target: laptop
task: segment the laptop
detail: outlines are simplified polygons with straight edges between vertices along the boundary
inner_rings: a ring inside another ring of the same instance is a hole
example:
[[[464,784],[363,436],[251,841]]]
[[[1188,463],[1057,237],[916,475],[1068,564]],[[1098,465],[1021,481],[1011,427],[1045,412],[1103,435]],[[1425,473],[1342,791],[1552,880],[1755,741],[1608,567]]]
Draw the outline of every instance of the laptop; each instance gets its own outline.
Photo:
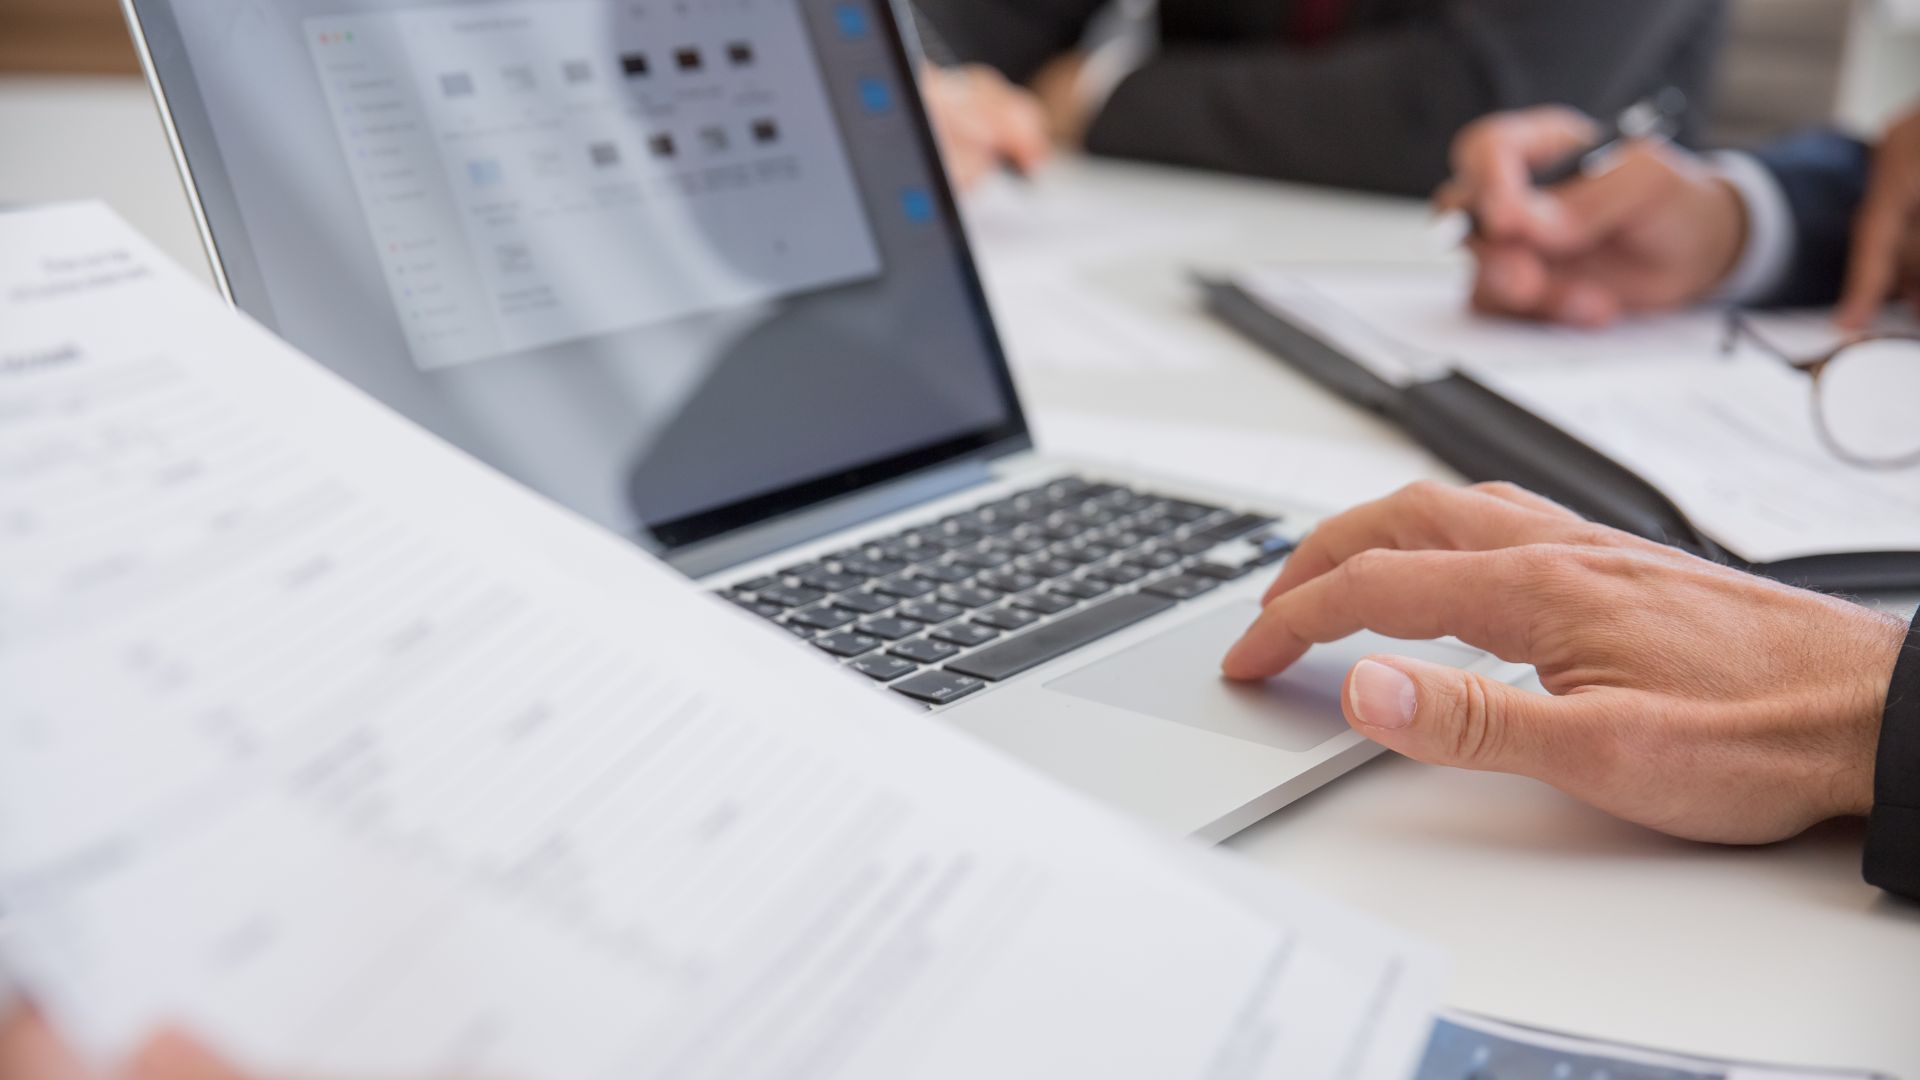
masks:
[[[1218,659],[1256,614],[1258,595],[1313,514],[1223,490],[1059,460],[1035,450],[915,84],[911,32],[884,0],[125,0],[223,291],[240,308],[388,405],[515,478],[662,557],[732,605],[934,722],[951,723],[1106,801],[1180,832],[1220,839],[1357,765],[1378,749],[1347,729],[1337,701],[1343,672],[1359,654],[1383,648],[1492,671],[1498,661],[1452,642],[1382,644],[1363,635],[1314,651],[1288,675],[1263,685],[1231,685],[1218,676]]]

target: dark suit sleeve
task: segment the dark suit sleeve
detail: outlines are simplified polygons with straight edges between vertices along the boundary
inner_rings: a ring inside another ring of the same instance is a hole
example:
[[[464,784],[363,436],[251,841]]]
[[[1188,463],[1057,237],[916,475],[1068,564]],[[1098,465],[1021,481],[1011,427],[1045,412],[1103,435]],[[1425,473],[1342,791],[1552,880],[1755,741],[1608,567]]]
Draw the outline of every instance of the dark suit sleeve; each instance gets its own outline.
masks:
[[[1853,218],[1864,198],[1871,153],[1863,142],[1834,132],[1807,132],[1759,151],[1755,155],[1779,183],[1794,222],[1793,258],[1784,281],[1764,302],[1775,305],[1822,305],[1837,300],[1845,277]]]
[[[1701,101],[1720,24],[1721,0],[1448,0],[1396,23],[1356,31],[1322,48],[1304,49],[1276,43],[1171,44],[1121,83],[1089,130],[1088,145],[1095,152],[1287,179],[1410,194],[1429,194],[1447,175],[1449,143],[1461,126],[1488,111],[1557,102],[1608,116],[1661,86],[1674,85]]]
[[[1874,802],[1869,821],[1863,872],[1869,884],[1920,901],[1920,612],[1916,614],[1890,686],[1877,753],[1874,782]]]
[[[937,59],[990,64],[1015,82],[1026,83],[1048,61],[1074,48],[1085,34],[1090,21],[1104,5],[1104,0],[914,0],[912,8],[917,19],[952,55]]]

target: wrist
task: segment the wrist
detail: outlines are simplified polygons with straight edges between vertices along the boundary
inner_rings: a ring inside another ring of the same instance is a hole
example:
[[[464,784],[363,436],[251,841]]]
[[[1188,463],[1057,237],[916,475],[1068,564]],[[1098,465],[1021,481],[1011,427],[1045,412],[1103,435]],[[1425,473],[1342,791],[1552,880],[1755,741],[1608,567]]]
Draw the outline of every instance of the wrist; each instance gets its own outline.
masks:
[[[1752,223],[1746,202],[1737,188],[1723,177],[1711,176],[1704,179],[1698,218],[1703,224],[1699,271],[1696,276],[1694,301],[1704,300],[1725,289],[1749,253]]]
[[[1874,804],[1874,776],[1882,723],[1888,704],[1888,692],[1910,629],[1906,622],[1879,612],[1863,611],[1863,640],[1858,652],[1860,662],[1840,675],[1835,700],[1847,702],[1847,714],[1843,723],[1846,736],[1840,743],[1840,759],[1833,768],[1831,799],[1834,816],[1866,816]]]

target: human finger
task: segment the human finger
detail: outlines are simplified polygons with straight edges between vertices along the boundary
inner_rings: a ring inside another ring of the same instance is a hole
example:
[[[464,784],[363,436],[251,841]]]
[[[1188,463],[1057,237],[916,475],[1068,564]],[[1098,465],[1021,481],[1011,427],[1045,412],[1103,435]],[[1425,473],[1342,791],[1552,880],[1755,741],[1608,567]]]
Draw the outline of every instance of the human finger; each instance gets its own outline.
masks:
[[[126,1080],[246,1080],[243,1074],[225,1062],[195,1038],[182,1032],[167,1029],[151,1039],[130,1059],[125,1071]]]
[[[1854,225],[1845,282],[1835,321],[1852,330],[1865,329],[1891,294],[1899,269],[1901,245],[1920,198],[1920,182],[1903,174],[1911,170],[1903,163],[1894,163],[1875,175]]]
[[[57,1035],[40,1012],[29,1006],[22,1006],[0,1019],[0,1080],[84,1080],[92,1074]]]
[[[1591,120],[1574,110],[1550,106],[1497,114],[1472,123],[1456,139],[1452,153],[1455,191],[1464,208],[1473,212],[1483,233],[1495,239],[1524,235],[1537,208],[1530,170],[1589,144],[1597,130]]]
[[[1349,671],[1343,692],[1343,711],[1352,727],[1371,740],[1418,761],[1454,767],[1515,773],[1549,781],[1570,775],[1594,756],[1589,752],[1597,730],[1582,702],[1523,690],[1474,673],[1404,657],[1382,655],[1363,658]]]
[[[1622,229],[1638,221],[1663,202],[1678,196],[1692,166],[1664,144],[1647,141],[1628,143],[1613,152],[1602,170],[1556,185],[1547,195],[1549,212],[1532,214],[1523,239],[1550,257],[1570,257],[1586,253]]]
[[[1264,679],[1288,668],[1313,645],[1336,641],[1362,630],[1411,641],[1451,636],[1507,659],[1524,660],[1530,642],[1540,639],[1535,623],[1553,617],[1562,598],[1548,582],[1546,566],[1567,549],[1558,545],[1531,545],[1484,551],[1401,550],[1373,547],[1340,563],[1337,567],[1271,599],[1222,661],[1222,673],[1233,679]]]
[[[1421,480],[1385,497],[1360,505],[1320,523],[1297,546],[1262,599],[1262,604],[1325,573],[1358,554],[1369,549],[1478,551],[1542,542],[1580,542],[1597,539],[1598,527],[1575,517],[1552,514],[1479,490]]]

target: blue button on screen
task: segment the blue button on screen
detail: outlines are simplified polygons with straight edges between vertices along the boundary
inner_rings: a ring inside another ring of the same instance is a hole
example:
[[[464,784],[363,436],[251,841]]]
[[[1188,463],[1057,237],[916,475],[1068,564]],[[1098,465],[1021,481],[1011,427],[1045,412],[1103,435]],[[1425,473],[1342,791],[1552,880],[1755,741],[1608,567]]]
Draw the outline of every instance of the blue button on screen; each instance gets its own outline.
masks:
[[[861,6],[850,3],[844,3],[837,6],[833,12],[840,35],[847,39],[861,39],[867,37],[869,32],[867,13]]]
[[[876,77],[862,77],[858,83],[859,95],[863,107],[869,114],[881,114],[889,111],[892,105],[892,97],[890,89],[885,81]]]
[[[931,223],[935,220],[936,213],[934,201],[929,191],[923,188],[909,188],[902,192],[902,205],[904,214],[908,221],[917,224]]]

